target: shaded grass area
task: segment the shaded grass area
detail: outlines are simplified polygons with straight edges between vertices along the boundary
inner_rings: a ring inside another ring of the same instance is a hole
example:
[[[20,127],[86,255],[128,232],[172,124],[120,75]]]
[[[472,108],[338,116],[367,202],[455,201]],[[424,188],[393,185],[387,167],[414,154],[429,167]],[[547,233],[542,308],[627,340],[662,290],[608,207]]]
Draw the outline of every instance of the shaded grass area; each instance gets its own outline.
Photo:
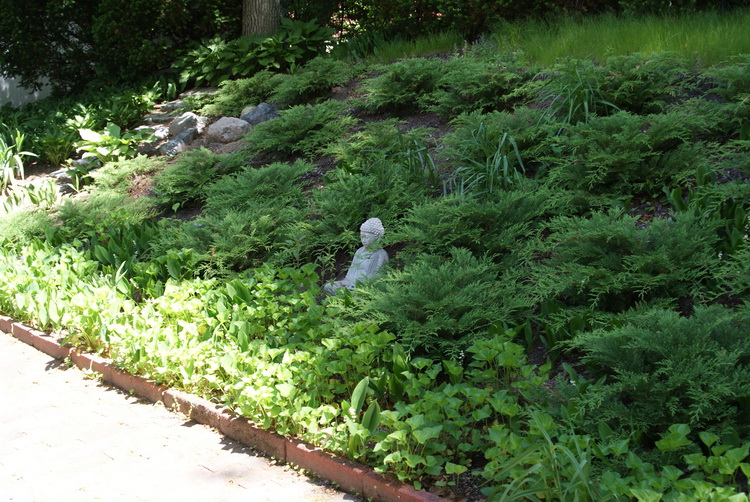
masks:
[[[514,53],[528,64],[549,65],[562,58],[585,58],[601,62],[611,56],[634,54],[638,53],[646,56],[666,52],[673,52],[693,65],[708,66],[727,61],[731,56],[750,52],[750,9],[737,9],[730,12],[710,11],[686,15],[625,17],[611,14],[579,18],[566,18],[542,21],[534,20],[517,23],[505,23],[497,27],[490,38],[497,44],[499,53]]]

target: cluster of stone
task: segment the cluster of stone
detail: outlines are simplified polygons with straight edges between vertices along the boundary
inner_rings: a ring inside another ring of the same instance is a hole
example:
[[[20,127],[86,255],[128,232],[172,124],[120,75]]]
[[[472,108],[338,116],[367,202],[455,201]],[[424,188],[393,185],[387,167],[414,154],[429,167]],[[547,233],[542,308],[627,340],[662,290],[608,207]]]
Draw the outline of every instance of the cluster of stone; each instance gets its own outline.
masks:
[[[192,112],[187,112],[177,115],[178,111],[184,107],[182,100],[178,99],[157,106],[154,112],[144,117],[144,124],[135,129],[149,129],[155,140],[144,144],[138,149],[141,153],[149,155],[157,154],[171,157],[190,149],[200,137],[204,143],[212,143],[227,144],[239,141],[253,126],[278,116],[278,107],[267,103],[246,107],[238,117],[222,117],[209,125],[209,118],[200,116]]]

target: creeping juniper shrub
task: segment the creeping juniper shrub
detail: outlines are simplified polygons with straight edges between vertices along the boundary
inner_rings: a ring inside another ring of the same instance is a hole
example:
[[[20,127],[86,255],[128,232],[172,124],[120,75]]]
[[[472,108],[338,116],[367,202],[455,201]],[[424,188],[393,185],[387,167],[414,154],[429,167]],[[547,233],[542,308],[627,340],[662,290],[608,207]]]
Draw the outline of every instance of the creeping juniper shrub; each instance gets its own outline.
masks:
[[[44,238],[46,233],[53,230],[54,221],[48,213],[37,208],[29,209],[27,208],[10,212],[6,214],[0,213],[0,240],[4,248],[10,248],[16,244],[20,244],[31,240],[35,238]]]
[[[590,424],[600,420],[626,431],[641,433],[646,444],[674,423],[684,423],[697,430],[712,430],[719,433],[734,430],[744,436],[748,431],[747,415],[750,411],[750,342],[747,334],[750,323],[750,312],[746,305],[736,311],[716,305],[709,307],[697,307],[693,316],[685,318],[673,311],[661,309],[641,309],[625,315],[620,328],[600,329],[581,335],[574,340],[573,346],[583,351],[584,359],[594,376],[607,376],[606,382],[592,387],[580,399]]]
[[[496,152],[501,138],[506,133],[513,137],[527,169],[534,170],[539,161],[540,156],[547,153],[542,148],[548,136],[547,128],[538,124],[544,111],[527,107],[519,107],[512,112],[506,111],[494,111],[486,114],[478,112],[463,113],[451,121],[452,130],[443,139],[446,149],[446,155],[452,165],[458,162],[474,162],[483,163]]]
[[[326,147],[334,142],[347,133],[356,121],[347,114],[345,103],[330,100],[316,105],[298,105],[281,111],[278,118],[261,123],[252,128],[245,138],[253,151],[281,159],[287,158],[294,155],[302,155],[312,159],[324,152]]]
[[[263,70],[249,78],[225,81],[220,84],[218,91],[206,99],[210,102],[201,105],[199,113],[203,115],[220,117],[221,116],[239,116],[244,108],[251,105],[255,105],[267,100],[279,83],[284,82],[285,75]]]
[[[607,213],[595,212],[589,217],[563,217],[550,220],[550,237],[531,244],[524,252],[530,275],[528,294],[541,302],[553,299],[563,300],[567,306],[584,306],[611,312],[622,312],[642,302],[656,301],[660,302],[683,298],[709,299],[715,297],[721,280],[718,274],[719,258],[714,250],[719,238],[712,221],[689,214],[681,214],[672,219],[655,220],[645,229],[636,228],[635,219],[614,210]]]
[[[157,200],[167,208],[180,207],[192,207],[202,204],[206,198],[205,188],[221,176],[235,172],[242,168],[246,163],[245,155],[241,152],[230,154],[216,155],[204,148],[183,153],[178,157],[174,165],[159,173],[155,178],[154,190]]]
[[[114,191],[120,193],[126,193],[131,188],[134,178],[139,175],[150,174],[158,170],[162,167],[162,160],[150,158],[143,155],[140,155],[135,158],[116,162],[110,162],[90,173],[89,175],[93,180],[92,184],[94,189],[104,191]]]
[[[724,100],[737,102],[750,94],[750,55],[745,54],[731,57],[727,63],[722,65],[716,65],[705,69],[703,75],[709,79],[713,84],[708,90],[711,93],[719,94]]]
[[[292,205],[300,208],[303,204],[303,188],[301,180],[304,174],[312,170],[314,166],[304,161],[298,160],[292,163],[273,163],[261,168],[246,167],[237,173],[225,176],[205,188],[205,211],[212,213],[219,213],[240,208],[260,202],[271,202],[280,206]]]
[[[198,253],[205,268],[214,273],[222,273],[226,271],[240,271],[253,266],[258,266],[272,257],[274,253],[283,251],[288,230],[305,216],[305,204],[300,177],[312,167],[301,160],[292,164],[275,163],[262,168],[247,167],[238,173],[224,176],[204,189],[205,203],[203,214],[198,219],[168,227],[153,246],[160,250],[189,248]]]
[[[106,234],[110,227],[118,227],[128,225],[139,225],[155,216],[156,212],[153,201],[145,197],[133,200],[126,194],[109,191],[93,192],[88,197],[80,199],[69,199],[57,207],[58,211],[57,216],[62,224],[56,231],[60,234],[59,238],[67,238],[71,240],[78,238],[84,239],[93,234]]]
[[[358,102],[359,108],[369,112],[382,112],[402,116],[418,111],[424,98],[435,90],[436,85],[443,71],[443,61],[437,58],[411,58],[377,68],[382,74],[364,81],[361,87],[364,95]]]
[[[603,116],[617,111],[618,107],[610,101],[610,97],[603,88],[605,69],[591,61],[574,59],[559,63],[553,67],[549,73],[545,73],[530,81],[521,92],[534,96],[532,102],[545,111],[541,122],[555,125],[560,133],[568,126],[583,122],[588,122],[592,117],[599,115]]]
[[[341,61],[326,57],[317,57],[293,73],[286,75],[282,78],[270,97],[270,101],[282,106],[286,106],[313,103],[321,101],[327,98],[334,87],[347,85],[356,75],[359,68],[347,61]]]
[[[524,306],[511,293],[513,286],[499,278],[497,266],[487,257],[474,256],[468,249],[453,248],[448,256],[423,254],[416,257],[401,270],[391,269],[382,277],[358,289],[355,299],[358,314],[396,335],[399,341],[411,355],[443,359],[460,359],[463,352],[472,344],[506,325],[514,325],[514,311]]]
[[[450,118],[463,113],[476,111],[485,112],[496,110],[509,110],[522,98],[516,91],[525,79],[529,78],[515,62],[502,62],[464,57],[465,58],[454,58],[446,62],[432,92],[420,97],[420,108]]]
[[[339,168],[351,173],[369,173],[374,163],[384,160],[391,161],[398,159],[409,145],[415,142],[424,144],[430,129],[419,127],[403,132],[400,128],[402,122],[397,119],[386,119],[365,124],[362,130],[340,140],[327,148],[326,152],[334,157]]]
[[[646,57],[640,54],[612,57],[608,58],[603,67],[604,72],[601,83],[603,90],[610,102],[619,109],[641,115],[663,112],[669,103],[675,99],[677,92],[685,92],[686,77],[688,73],[686,62],[673,53],[662,53]]]
[[[387,228],[386,241],[390,241],[390,231],[398,221],[404,217],[410,209],[422,203],[428,196],[428,186],[423,183],[414,183],[393,175],[386,169],[368,174],[351,174],[339,169],[328,174],[324,188],[313,193],[312,202],[312,219],[304,225],[304,231],[308,236],[305,244],[314,250],[333,252],[344,251],[351,253],[357,246],[360,225],[367,219],[373,216],[379,217]]]
[[[547,144],[552,154],[544,160],[549,172],[549,182],[556,186],[572,189],[582,189],[594,194],[646,194],[652,191],[661,191],[661,187],[674,184],[684,171],[691,171],[704,160],[699,145],[690,144],[688,130],[678,113],[644,116],[633,115],[626,112],[619,112],[611,116],[591,118],[588,123],[582,123],[568,129],[564,134],[550,138]]]
[[[549,191],[542,187],[535,190],[515,190],[498,192],[494,198],[485,200],[467,199],[456,195],[437,198],[415,206],[404,219],[392,239],[409,243],[402,253],[402,259],[413,253],[428,253],[449,256],[453,248],[468,249],[477,256],[488,255],[495,263],[502,263],[507,259],[511,259],[519,243],[526,240],[542,229],[546,219],[564,209],[557,206]]]

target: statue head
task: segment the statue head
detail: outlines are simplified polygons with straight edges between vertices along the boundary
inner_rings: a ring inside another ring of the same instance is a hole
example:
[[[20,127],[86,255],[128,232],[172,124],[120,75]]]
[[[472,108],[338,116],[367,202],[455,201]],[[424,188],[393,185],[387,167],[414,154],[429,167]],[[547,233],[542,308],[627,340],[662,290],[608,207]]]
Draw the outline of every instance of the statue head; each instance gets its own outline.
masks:
[[[384,228],[380,219],[376,218],[370,218],[361,225],[360,229],[361,243],[367,248],[369,248],[382,238],[384,234]]]

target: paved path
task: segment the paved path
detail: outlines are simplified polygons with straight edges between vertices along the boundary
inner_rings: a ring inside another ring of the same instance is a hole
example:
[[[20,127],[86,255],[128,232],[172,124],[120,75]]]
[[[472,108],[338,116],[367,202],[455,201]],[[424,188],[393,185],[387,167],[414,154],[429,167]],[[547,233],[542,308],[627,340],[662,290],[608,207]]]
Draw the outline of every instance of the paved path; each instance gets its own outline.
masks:
[[[146,403],[90,378],[75,368],[70,368],[0,331],[0,501],[141,501],[218,502],[231,501],[254,502],[296,502],[358,501],[356,497],[327,488],[287,468],[255,455],[251,450],[205,427],[166,410],[163,406]]]

